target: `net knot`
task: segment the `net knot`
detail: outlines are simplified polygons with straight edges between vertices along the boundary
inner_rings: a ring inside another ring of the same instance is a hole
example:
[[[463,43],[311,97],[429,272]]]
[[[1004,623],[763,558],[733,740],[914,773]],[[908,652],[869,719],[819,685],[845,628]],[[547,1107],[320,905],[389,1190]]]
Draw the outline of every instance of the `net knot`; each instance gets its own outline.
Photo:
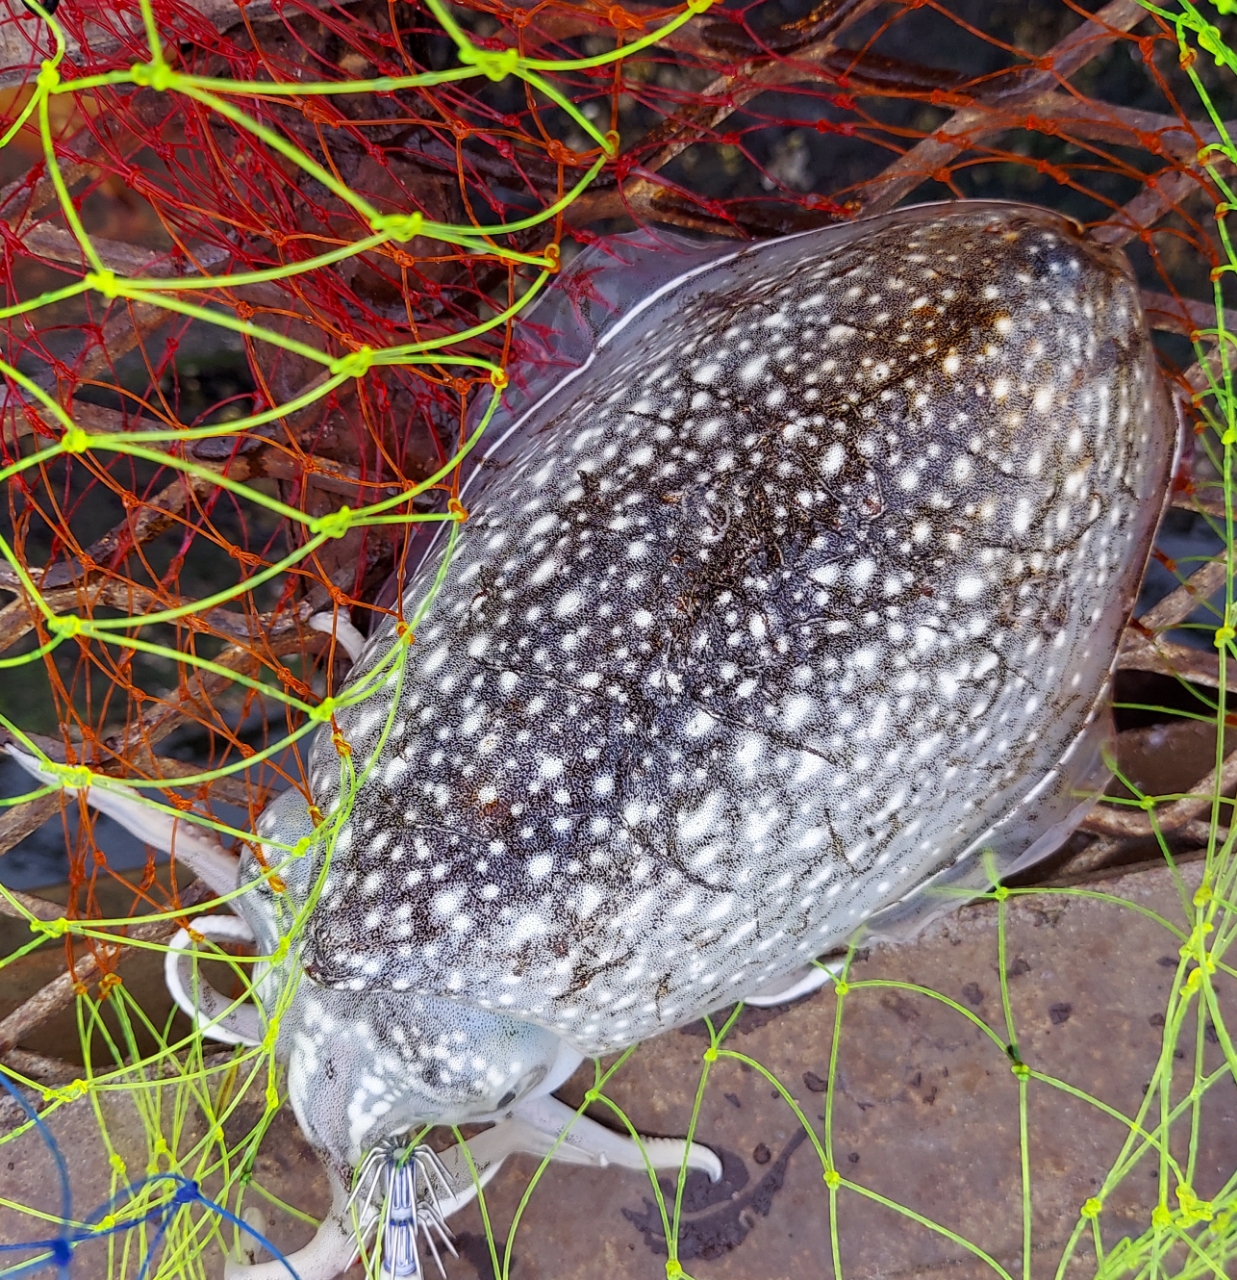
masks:
[[[72,766],[61,765],[56,762],[49,762],[44,768],[49,772],[56,776],[62,787],[73,790],[85,789],[91,787],[93,776],[91,771],[87,766],[81,765]]]
[[[509,378],[504,369],[496,368],[491,371],[490,379],[492,386],[499,390],[504,389],[509,383]]]
[[[836,1190],[842,1181],[840,1173],[835,1169],[829,1169],[824,1172],[823,1179],[827,1186],[831,1191]]]
[[[1080,1211],[1082,1217],[1089,1219],[1093,1219],[1097,1217],[1102,1210],[1102,1201],[1094,1197],[1090,1197],[1084,1203]]]
[[[333,361],[329,367],[332,375],[341,375],[358,378],[362,377],[367,373],[373,362],[374,352],[372,348],[367,345],[362,345],[356,350]]]
[[[57,67],[49,61],[43,60],[36,81],[36,85],[39,90],[49,92],[58,87],[61,82],[61,77]]]
[[[1204,50],[1212,55],[1217,67],[1223,67],[1230,53],[1218,28],[1210,24],[1202,24],[1201,29],[1196,29],[1195,33],[1199,46]]]
[[[81,618],[76,615],[55,616],[47,620],[46,626],[51,633],[66,639],[75,637],[81,633],[83,625]]]
[[[505,49],[498,53],[472,46],[461,50],[459,55],[462,62],[474,66],[492,81],[500,82],[518,70],[520,58],[518,49],[513,47]]]
[[[454,497],[448,500],[447,508],[448,512],[457,522],[461,523],[466,522],[469,517],[469,511]]]
[[[105,268],[99,271],[86,273],[85,283],[91,288],[102,294],[110,300],[118,297],[120,292],[115,272],[110,269]]]
[[[68,931],[68,921],[63,916],[52,920],[32,919],[29,926],[32,933],[38,933],[50,938],[63,936]]]
[[[317,706],[311,709],[309,713],[310,719],[325,722],[330,720],[333,715],[336,705],[335,699],[327,697]]]
[[[618,30],[630,29],[635,30],[642,30],[645,24],[643,16],[636,14],[631,14],[619,5],[615,4],[609,8],[606,16],[611,25]]]
[[[134,63],[130,70],[130,76],[133,82],[140,87],[148,87],[160,92],[172,87],[175,75],[167,64],[161,61],[154,63]]]
[[[1180,1205],[1180,1214],[1179,1225],[1184,1228],[1192,1226],[1201,1221],[1212,1221],[1214,1214],[1212,1203],[1197,1197],[1189,1185],[1183,1184],[1176,1187],[1176,1195]]]
[[[370,225],[374,233],[383,234],[396,241],[403,243],[415,238],[421,232],[424,222],[424,217],[419,211],[410,214],[382,215],[371,220]]]
[[[82,428],[75,425],[67,428],[61,438],[61,446],[65,452],[75,454],[82,453],[89,447],[90,437]]]
[[[349,531],[354,513],[350,507],[345,505],[334,511],[312,520],[309,525],[311,533],[332,538],[341,538]]]
[[[688,0],[688,9],[695,14],[699,14],[708,10],[714,2],[714,0]]]
[[[70,1103],[77,1100],[86,1095],[88,1089],[84,1080],[76,1079],[63,1087],[45,1090],[44,1095],[45,1101],[57,1101],[63,1103]]]

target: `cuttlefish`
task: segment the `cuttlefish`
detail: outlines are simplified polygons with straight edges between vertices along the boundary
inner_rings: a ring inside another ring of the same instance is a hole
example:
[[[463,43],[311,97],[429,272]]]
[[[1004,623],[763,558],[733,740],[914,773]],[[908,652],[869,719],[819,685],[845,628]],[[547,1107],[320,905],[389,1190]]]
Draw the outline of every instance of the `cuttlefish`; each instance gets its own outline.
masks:
[[[1012,204],[966,202],[917,208],[743,247],[611,242],[583,254],[534,328],[577,327],[577,355],[500,418],[460,497],[471,516],[432,551],[406,585],[404,616],[429,603],[411,646],[390,620],[354,650],[353,682],[378,672],[372,692],[317,735],[306,787],[278,795],[256,824],[264,854],[231,858],[209,833],[180,826],[176,852],[240,911],[194,922],[208,938],[247,938],[277,960],[255,975],[256,1003],[232,1004],[197,979],[188,934],[168,957],[169,984],[209,1037],[256,1044],[273,1016],[292,1109],[333,1180],[335,1205],[311,1244],[285,1260],[228,1264],[247,1280],[328,1280],[372,1244],[392,1274],[416,1273],[418,1242],[448,1247],[446,1220],[515,1149],[584,1163],[721,1170],[708,1147],[618,1135],[552,1097],[584,1057],[612,1052],[736,1002],[780,1003],[830,980],[828,958],[858,933],[902,933],[1059,846],[1103,788],[1109,677],[1165,499],[1175,427],[1128,262],[1055,213]],[[87,796],[153,842],[170,845],[171,825],[115,786],[98,785]],[[419,1140],[429,1126],[491,1121],[494,1127],[437,1155]]]

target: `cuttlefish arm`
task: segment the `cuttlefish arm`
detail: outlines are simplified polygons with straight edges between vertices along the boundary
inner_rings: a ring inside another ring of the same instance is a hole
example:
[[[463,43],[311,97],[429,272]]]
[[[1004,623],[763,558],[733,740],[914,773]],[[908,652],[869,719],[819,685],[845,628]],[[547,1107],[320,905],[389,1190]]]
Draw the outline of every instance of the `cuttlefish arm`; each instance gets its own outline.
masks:
[[[547,1094],[519,1103],[489,1129],[436,1155],[437,1185],[421,1200],[418,1226],[429,1240],[430,1223],[440,1224],[466,1206],[495,1175],[508,1156],[522,1154],[574,1165],[679,1171],[683,1167],[700,1170],[716,1183],[723,1173],[719,1157],[705,1146],[679,1139],[633,1138],[611,1130]],[[360,1255],[359,1243],[373,1232],[381,1209],[368,1203],[360,1209],[328,1162],[333,1204],[310,1244],[280,1259],[259,1262],[227,1261],[224,1280],[331,1280],[346,1271]]]
[[[61,787],[70,794],[83,794],[91,807],[113,819],[137,838],[183,863],[215,893],[223,896],[237,888],[238,859],[227,851],[214,833],[178,816],[174,816],[144,801],[138,790],[111,779],[82,788],[66,784],[63,776],[47,769],[33,756],[11,743],[4,749],[23,769],[39,782]],[[332,635],[354,663],[366,641],[344,612],[337,614],[324,612],[312,615],[305,624],[312,629]]]
[[[82,795],[91,807],[113,819],[143,842],[174,856],[204,882],[216,894],[223,895],[233,892],[237,886],[238,859],[227,851],[214,833],[149,803],[135,789],[110,779],[83,787],[67,785],[63,776],[44,767],[37,759],[10,742],[4,749],[24,770],[41,783],[60,787],[71,795]]]

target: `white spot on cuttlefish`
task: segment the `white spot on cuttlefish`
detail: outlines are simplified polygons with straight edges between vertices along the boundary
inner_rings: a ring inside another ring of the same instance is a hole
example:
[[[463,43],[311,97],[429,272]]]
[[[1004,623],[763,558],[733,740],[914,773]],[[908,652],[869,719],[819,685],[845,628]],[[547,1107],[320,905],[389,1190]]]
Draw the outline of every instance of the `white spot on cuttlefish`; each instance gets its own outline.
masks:
[[[408,650],[391,737],[386,716],[341,703],[335,720],[357,761],[381,750],[408,763],[392,772],[381,753],[353,796],[300,944],[304,978],[280,1025],[292,1099],[303,1129],[345,1169],[390,1135],[430,1124],[536,1113],[567,1062],[621,1048],[745,995],[789,986],[806,959],[841,945],[862,922],[892,930],[958,898],[917,893],[927,883],[983,887],[982,849],[993,849],[998,870],[1039,855],[1079,817],[1076,789],[1102,785],[1105,687],[1165,494],[1174,428],[1130,269],[1120,253],[1088,244],[1064,218],[1025,206],[962,203],[913,209],[746,248],[688,246],[680,276],[668,280],[664,246],[648,269],[663,276],[629,304],[575,370],[490,431],[495,442],[463,492],[471,513],[430,613],[442,630]],[[245,856],[239,905],[264,951],[278,946],[275,903],[255,858]],[[320,732],[310,761],[314,805],[328,815],[345,802],[331,733]],[[262,817],[259,834],[287,846],[311,830],[300,795],[286,793]],[[287,905],[307,903],[322,852],[290,864]],[[383,626],[360,654],[358,678],[388,654],[394,632]],[[335,1019],[330,1038],[308,1026],[310,993]],[[407,587],[414,608],[439,566],[432,556]],[[610,297],[647,277],[617,267]],[[1116,422],[1096,405],[1150,405]],[[381,832],[408,853],[394,862]],[[576,269],[605,265],[595,250]]]

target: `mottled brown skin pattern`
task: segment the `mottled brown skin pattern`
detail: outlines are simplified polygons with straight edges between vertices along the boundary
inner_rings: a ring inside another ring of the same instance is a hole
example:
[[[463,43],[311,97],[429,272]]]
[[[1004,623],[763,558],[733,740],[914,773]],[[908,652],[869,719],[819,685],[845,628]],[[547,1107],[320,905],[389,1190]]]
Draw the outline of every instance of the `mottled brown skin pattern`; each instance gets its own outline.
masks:
[[[589,1054],[631,1043],[779,980],[938,873],[992,843],[1008,865],[1066,813],[1070,781],[1088,777],[1105,682],[1151,541],[1168,475],[1173,424],[1128,266],[1054,215],[1018,206],[966,204],[922,208],[728,254],[629,313],[583,368],[526,415],[484,465],[452,565],[396,683],[338,718],[358,766],[373,765],[354,799],[303,943],[306,972],[321,987],[414,994],[469,1018],[536,1025]],[[310,762],[313,800],[326,813],[341,805],[339,758],[324,733]],[[479,1046],[433,1084],[447,1095],[480,1084],[488,1054]],[[437,564],[428,562],[407,594],[407,611],[424,595]],[[372,640],[358,673],[388,650],[389,629]]]

